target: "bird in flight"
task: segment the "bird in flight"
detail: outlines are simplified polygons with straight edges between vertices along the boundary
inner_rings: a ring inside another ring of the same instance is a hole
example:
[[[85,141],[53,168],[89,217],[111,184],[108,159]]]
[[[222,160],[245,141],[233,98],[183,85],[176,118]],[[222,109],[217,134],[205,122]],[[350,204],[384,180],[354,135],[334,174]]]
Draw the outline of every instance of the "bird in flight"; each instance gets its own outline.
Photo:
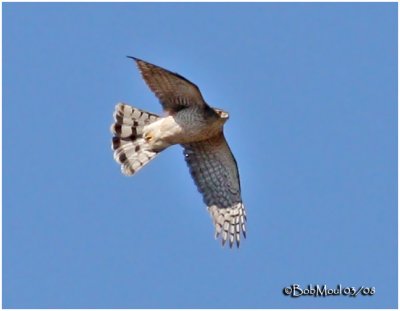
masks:
[[[183,148],[183,153],[193,179],[206,204],[215,226],[215,238],[220,237],[223,245],[228,241],[231,248],[234,244],[239,247],[241,235],[246,238],[246,215],[244,206],[242,201],[239,174],[237,164],[224,136],[223,127],[229,117],[228,113],[220,109],[210,107],[205,101],[197,86],[182,76],[134,57],[127,56],[135,61],[142,76],[147,85],[159,100],[166,115],[161,116],[121,103],[116,104],[114,115],[114,122],[111,127],[114,158],[121,166],[122,173],[129,176],[134,174],[153,159],[162,151],[175,144],[180,144]]]

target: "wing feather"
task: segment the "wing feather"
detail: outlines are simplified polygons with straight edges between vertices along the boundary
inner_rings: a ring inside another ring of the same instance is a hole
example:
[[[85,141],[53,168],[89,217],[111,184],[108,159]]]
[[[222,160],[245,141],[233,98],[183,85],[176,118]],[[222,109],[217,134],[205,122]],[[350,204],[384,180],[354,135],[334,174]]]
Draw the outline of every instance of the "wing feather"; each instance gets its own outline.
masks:
[[[196,85],[180,75],[163,68],[134,57],[127,56],[135,60],[144,80],[149,87],[160,101],[165,111],[169,114],[173,114],[185,108],[195,105],[202,107],[207,106],[203,98],[199,89]]]
[[[202,194],[204,203],[207,205],[215,226],[215,237],[221,236],[223,246],[228,239],[230,247],[235,243],[239,247],[241,234],[246,237],[245,225],[246,221],[246,214],[244,206],[242,202],[240,184],[239,174],[236,161],[224,137],[223,132],[211,139],[199,142],[183,145],[185,158],[195,183]]]

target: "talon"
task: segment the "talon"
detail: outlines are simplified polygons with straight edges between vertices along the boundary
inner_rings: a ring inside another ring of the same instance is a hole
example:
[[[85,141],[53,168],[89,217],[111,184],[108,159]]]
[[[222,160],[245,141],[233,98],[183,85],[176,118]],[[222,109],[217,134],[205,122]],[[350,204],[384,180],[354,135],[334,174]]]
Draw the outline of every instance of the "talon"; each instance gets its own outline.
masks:
[[[152,133],[149,132],[145,134],[144,137],[146,141],[150,141],[154,138],[153,137]]]

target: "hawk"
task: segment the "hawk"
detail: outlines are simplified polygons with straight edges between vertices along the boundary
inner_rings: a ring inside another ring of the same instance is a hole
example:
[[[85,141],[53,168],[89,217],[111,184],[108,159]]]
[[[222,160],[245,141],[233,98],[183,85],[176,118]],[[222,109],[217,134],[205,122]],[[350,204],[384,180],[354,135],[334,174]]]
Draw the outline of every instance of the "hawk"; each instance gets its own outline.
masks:
[[[222,245],[228,241],[231,248],[235,243],[239,247],[241,235],[246,238],[246,215],[244,206],[242,202],[239,175],[236,161],[224,137],[223,126],[229,117],[228,113],[220,109],[210,107],[205,101],[198,87],[183,76],[134,57],[127,56],[135,61],[142,76],[147,85],[159,100],[166,115],[161,116],[121,103],[116,105],[114,115],[114,123],[111,127],[114,158],[121,166],[122,173],[129,176],[134,174],[153,159],[162,151],[175,144],[180,144],[184,150],[184,156],[193,179],[211,215],[215,228],[215,238],[221,237]]]

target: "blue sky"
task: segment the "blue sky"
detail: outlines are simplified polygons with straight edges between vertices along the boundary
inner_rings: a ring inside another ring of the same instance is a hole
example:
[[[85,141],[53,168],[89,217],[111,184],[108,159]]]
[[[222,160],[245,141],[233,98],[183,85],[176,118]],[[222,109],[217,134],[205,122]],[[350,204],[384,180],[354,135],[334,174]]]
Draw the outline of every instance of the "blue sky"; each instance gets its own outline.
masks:
[[[3,8],[3,308],[259,308],[397,308],[397,3],[263,4],[156,4],[131,3],[97,4],[4,3]],[[171,147],[131,179],[123,176],[112,156],[109,128],[115,103],[122,101],[159,114],[162,108],[144,83],[133,63],[125,55],[139,57],[179,73],[196,83],[210,105],[229,111],[231,117],[225,128],[226,136],[239,164],[243,196],[248,214],[248,237],[239,250],[223,248],[214,240],[211,220],[191,179],[179,146]],[[375,296],[314,298],[310,297],[292,298],[282,295],[282,288],[295,283],[304,287],[310,284],[376,287]]]

